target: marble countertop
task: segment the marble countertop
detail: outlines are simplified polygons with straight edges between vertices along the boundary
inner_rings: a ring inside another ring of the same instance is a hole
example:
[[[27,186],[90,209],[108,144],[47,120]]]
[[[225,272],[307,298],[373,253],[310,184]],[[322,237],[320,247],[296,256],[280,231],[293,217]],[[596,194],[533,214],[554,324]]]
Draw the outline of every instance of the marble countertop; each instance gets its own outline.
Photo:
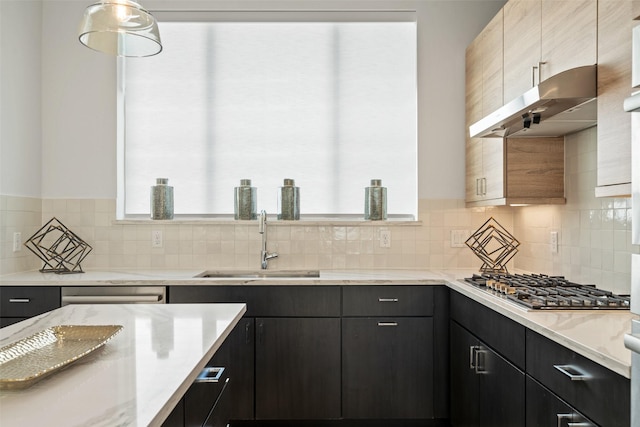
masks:
[[[119,285],[128,286],[210,285],[271,285],[275,284],[308,285],[390,284],[441,284],[445,281],[472,274],[472,271],[400,270],[319,270],[320,277],[277,277],[255,278],[209,278],[195,277],[206,270],[197,270],[91,270],[84,273],[70,274],[41,273],[37,271],[32,271],[0,276],[0,286],[115,286]],[[252,272],[261,273],[261,270],[251,270]],[[274,269],[265,271],[273,273]],[[237,270],[226,270],[232,272]]]
[[[449,287],[540,334],[627,378],[631,377],[631,353],[624,345],[624,335],[631,332],[631,320],[640,318],[627,310],[537,310],[529,309],[479,289],[460,280],[446,282]]]
[[[639,318],[628,311],[595,310],[591,311],[530,310],[466,284],[462,279],[478,271],[460,269],[452,270],[321,270],[318,278],[196,278],[204,270],[184,270],[88,271],[82,274],[60,275],[49,273],[29,272],[0,276],[0,286],[86,286],[153,285],[157,286],[190,285],[322,285],[429,285],[443,284],[551,339],[627,378],[631,375],[631,352],[624,347],[623,336],[631,331],[631,320]]]
[[[114,324],[123,325],[123,329],[99,350],[25,389],[0,391],[0,426],[32,426],[39,425],[72,427],[77,426],[157,426],[161,424],[246,311],[245,304],[133,304],[129,305],[78,305],[66,306],[33,318],[0,329],[0,348],[54,325],[66,324],[99,325]]]

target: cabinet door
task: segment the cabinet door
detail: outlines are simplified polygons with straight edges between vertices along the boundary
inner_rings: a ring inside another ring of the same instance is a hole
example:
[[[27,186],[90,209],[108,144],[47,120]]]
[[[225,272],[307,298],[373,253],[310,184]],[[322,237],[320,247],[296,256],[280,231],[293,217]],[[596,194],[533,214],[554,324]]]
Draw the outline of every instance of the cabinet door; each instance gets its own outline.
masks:
[[[504,188],[505,184],[504,167],[505,162],[504,139],[500,138],[484,138],[482,141],[483,147],[482,156],[484,184],[482,184],[483,188],[483,199],[487,200],[503,198],[505,195]]]
[[[632,20],[632,9],[634,2],[627,0],[609,0],[598,2],[598,94],[597,101],[598,115],[597,138],[597,196],[621,196],[630,194],[631,170],[631,115],[620,108],[625,98],[631,94],[631,30],[637,23]]]
[[[477,373],[479,377],[480,425],[488,427],[508,427],[525,425],[525,374],[492,350],[480,342],[475,363]]]
[[[466,180],[466,202],[470,202],[477,201],[482,199],[482,193],[481,189],[482,185],[482,151],[483,143],[481,139],[477,138],[467,138],[465,158],[466,168],[465,172]]]
[[[342,376],[343,398],[343,418],[358,418],[393,419],[406,418],[421,419],[433,417],[433,319],[429,317],[396,317],[392,318],[343,318],[342,348],[343,368]]]
[[[457,323],[451,320],[450,325],[450,410],[451,425],[455,427],[476,426],[480,417],[479,394],[479,377],[475,371],[474,356],[479,344],[477,339]]]
[[[484,116],[502,107],[503,103],[503,12],[501,9],[485,27],[482,33],[483,38],[482,43],[483,58],[482,67],[483,84],[482,91],[482,110]]]
[[[256,323],[256,397],[256,419],[308,419],[339,418],[341,413],[340,380],[341,363],[340,358],[340,318],[257,318]]]
[[[254,418],[254,339],[255,331],[253,318],[242,318],[214,356],[210,365],[225,368],[230,379],[225,391],[226,396],[230,406],[230,419],[239,420],[250,420]]]
[[[533,67],[538,65],[541,59],[541,48],[540,44],[541,34],[541,0],[509,0],[504,7],[504,98],[505,104],[519,96],[538,83],[537,72]]]
[[[527,199],[564,199],[564,137],[553,138],[549,137],[546,138],[509,138],[506,142],[506,159],[507,171],[506,196],[512,200],[520,200],[525,204]]]
[[[451,422],[453,427],[468,426],[506,427],[525,425],[525,377],[524,373],[499,355],[454,321],[450,322],[451,341]]]
[[[571,423],[580,423],[580,427],[597,426],[587,419],[545,387],[540,384],[527,375],[526,380],[526,393],[527,397],[526,410],[526,427],[538,427],[557,426],[566,427]]]
[[[592,65],[597,63],[597,0],[542,0],[541,19],[542,24],[541,37],[541,58],[545,63],[541,69],[541,79],[544,80],[565,70],[585,65]]]
[[[466,145],[466,202],[475,202],[484,200],[499,199],[504,197],[505,193],[505,180],[504,173],[505,169],[504,146],[504,140],[501,138],[473,138],[468,141]]]

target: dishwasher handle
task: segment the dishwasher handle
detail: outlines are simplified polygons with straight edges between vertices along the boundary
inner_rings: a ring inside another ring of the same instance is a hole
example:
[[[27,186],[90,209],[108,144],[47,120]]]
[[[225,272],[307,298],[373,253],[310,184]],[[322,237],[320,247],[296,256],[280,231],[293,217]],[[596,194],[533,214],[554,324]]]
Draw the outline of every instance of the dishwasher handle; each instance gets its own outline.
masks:
[[[61,298],[62,304],[94,304],[127,303],[157,303],[162,301],[162,295],[66,295]]]

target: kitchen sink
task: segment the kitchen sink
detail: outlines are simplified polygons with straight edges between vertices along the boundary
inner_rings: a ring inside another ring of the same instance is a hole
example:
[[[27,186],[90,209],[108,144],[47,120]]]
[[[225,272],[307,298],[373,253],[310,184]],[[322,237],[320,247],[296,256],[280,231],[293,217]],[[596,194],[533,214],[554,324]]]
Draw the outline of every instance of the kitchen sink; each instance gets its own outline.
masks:
[[[321,276],[319,270],[255,270],[241,271],[207,270],[195,276],[197,278],[317,278]]]

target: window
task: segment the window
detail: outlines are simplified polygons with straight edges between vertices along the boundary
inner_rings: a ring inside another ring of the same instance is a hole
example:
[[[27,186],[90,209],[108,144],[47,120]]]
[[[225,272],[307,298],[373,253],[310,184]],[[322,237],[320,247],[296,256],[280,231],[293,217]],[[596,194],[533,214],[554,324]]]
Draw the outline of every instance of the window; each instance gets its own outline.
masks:
[[[213,22],[173,21],[159,17],[164,51],[155,57],[119,59],[119,172],[118,211],[120,219],[150,214],[149,189],[157,177],[166,177],[174,187],[175,215],[222,216],[233,215],[233,189],[244,179],[251,179],[258,192],[258,208],[277,214],[277,193],[285,178],[292,178],[300,188],[302,216],[363,216],[364,190],[372,179],[380,179],[388,189],[388,215],[414,218],[417,210],[417,125],[416,22],[409,20],[342,21],[307,12],[303,21],[295,13],[288,19],[265,20],[241,19]]]

